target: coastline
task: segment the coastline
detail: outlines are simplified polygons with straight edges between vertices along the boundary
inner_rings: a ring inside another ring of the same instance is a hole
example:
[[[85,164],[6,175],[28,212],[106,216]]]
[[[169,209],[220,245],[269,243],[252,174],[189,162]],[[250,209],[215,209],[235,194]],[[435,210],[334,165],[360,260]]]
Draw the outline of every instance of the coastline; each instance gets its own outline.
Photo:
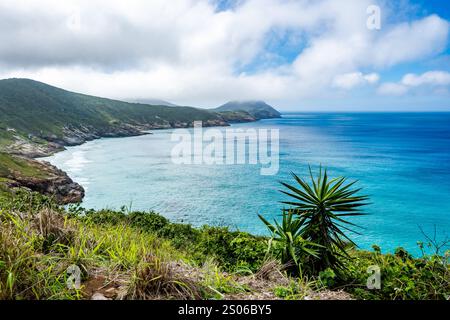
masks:
[[[40,172],[44,173],[45,177],[39,177],[39,178],[21,175],[19,172],[14,172],[6,178],[11,181],[6,182],[7,187],[12,189],[19,188],[24,188],[50,196],[53,196],[56,201],[61,204],[70,204],[81,203],[85,195],[85,190],[80,184],[75,181],[64,171],[48,162],[42,159],[55,155],[60,152],[65,151],[67,147],[73,147],[80,146],[90,141],[99,140],[105,138],[118,138],[135,137],[147,135],[152,135],[154,131],[183,128],[193,128],[193,123],[188,123],[176,122],[170,125],[157,125],[151,124],[135,126],[127,126],[127,130],[119,129],[115,131],[98,132],[98,130],[88,132],[74,131],[67,131],[68,135],[58,139],[55,137],[46,140],[46,144],[38,143],[24,139],[19,139],[14,143],[5,148],[6,153],[19,158],[26,162]],[[227,127],[235,123],[247,123],[261,121],[254,119],[247,119],[244,121],[236,122],[232,121],[230,122],[211,120],[204,122],[204,127]]]

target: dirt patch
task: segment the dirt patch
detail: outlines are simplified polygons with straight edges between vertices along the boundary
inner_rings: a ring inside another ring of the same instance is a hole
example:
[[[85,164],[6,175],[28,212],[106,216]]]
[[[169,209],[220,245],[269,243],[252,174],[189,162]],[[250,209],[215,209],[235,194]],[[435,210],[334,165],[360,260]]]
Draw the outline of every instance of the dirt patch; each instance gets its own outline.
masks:
[[[102,296],[106,299],[95,299],[97,300],[111,300],[122,299],[124,294],[125,289],[127,280],[118,278],[105,276],[105,273],[102,271],[97,271],[92,273],[87,281],[82,284],[83,288],[83,297],[86,299],[94,299],[97,297]]]

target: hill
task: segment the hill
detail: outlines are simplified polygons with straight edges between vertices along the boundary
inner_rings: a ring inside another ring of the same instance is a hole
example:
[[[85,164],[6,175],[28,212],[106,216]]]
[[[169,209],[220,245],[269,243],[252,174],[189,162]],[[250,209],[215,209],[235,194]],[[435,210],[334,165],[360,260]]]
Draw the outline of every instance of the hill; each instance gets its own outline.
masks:
[[[148,98],[150,99],[130,99],[125,101],[132,103],[137,103],[151,105],[164,106],[173,107],[177,107],[178,105],[172,103],[164,100],[158,99],[154,99]]]
[[[281,114],[271,106],[266,103],[262,101],[232,101],[234,102],[229,102],[214,110],[220,112],[245,112],[249,114],[257,120],[266,119],[276,118],[280,118]]]
[[[102,98],[71,92],[42,83],[26,79],[8,79],[0,81],[0,145],[7,145],[12,139],[16,141],[21,139],[32,140],[37,143],[48,142],[60,145],[77,145],[86,141],[102,137],[111,137],[128,136],[142,134],[144,130],[166,128],[190,127],[194,121],[203,121],[205,126],[227,125],[220,115],[214,112],[190,107],[168,107],[134,103],[130,103]]]

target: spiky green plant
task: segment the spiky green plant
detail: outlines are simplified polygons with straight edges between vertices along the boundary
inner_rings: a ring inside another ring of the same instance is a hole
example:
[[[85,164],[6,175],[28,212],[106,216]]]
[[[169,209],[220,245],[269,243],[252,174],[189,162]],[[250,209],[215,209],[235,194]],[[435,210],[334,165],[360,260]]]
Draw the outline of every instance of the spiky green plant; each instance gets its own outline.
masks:
[[[282,221],[281,225],[276,219],[273,224],[266,220],[263,216],[259,215],[260,218],[271,232],[272,236],[269,241],[269,251],[273,250],[275,254],[288,269],[297,273],[301,264],[302,257],[307,256],[313,256],[318,258],[318,252],[317,248],[321,246],[302,238],[301,233],[304,221],[296,217],[293,210],[283,210]]]
[[[342,269],[342,258],[349,257],[345,249],[350,245],[355,246],[354,242],[346,235],[345,231],[357,232],[351,229],[355,224],[345,220],[345,217],[357,216],[363,215],[361,208],[367,204],[368,197],[355,195],[362,189],[354,189],[352,188],[357,181],[346,183],[347,179],[343,177],[333,179],[329,179],[327,172],[321,166],[318,177],[314,178],[310,167],[309,170],[311,181],[310,185],[304,180],[293,173],[292,174],[298,186],[282,182],[280,183],[289,190],[287,191],[280,191],[294,200],[288,201],[283,201],[282,203],[293,207],[294,212],[299,215],[299,223],[302,227],[299,233],[302,238],[321,246],[318,250],[318,257],[312,257],[308,264],[314,274],[329,268],[336,270]]]

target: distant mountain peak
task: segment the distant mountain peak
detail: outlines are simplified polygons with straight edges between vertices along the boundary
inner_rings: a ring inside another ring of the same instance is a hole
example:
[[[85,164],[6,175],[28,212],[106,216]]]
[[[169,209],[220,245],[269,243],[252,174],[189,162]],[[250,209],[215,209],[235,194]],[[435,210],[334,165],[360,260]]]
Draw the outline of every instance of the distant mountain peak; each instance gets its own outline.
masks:
[[[255,100],[250,100],[246,101],[231,101],[215,109],[215,111],[222,112],[227,112],[234,111],[232,112],[242,111],[247,113],[254,117],[256,120],[263,119],[280,118],[281,114],[273,107],[263,101]]]

